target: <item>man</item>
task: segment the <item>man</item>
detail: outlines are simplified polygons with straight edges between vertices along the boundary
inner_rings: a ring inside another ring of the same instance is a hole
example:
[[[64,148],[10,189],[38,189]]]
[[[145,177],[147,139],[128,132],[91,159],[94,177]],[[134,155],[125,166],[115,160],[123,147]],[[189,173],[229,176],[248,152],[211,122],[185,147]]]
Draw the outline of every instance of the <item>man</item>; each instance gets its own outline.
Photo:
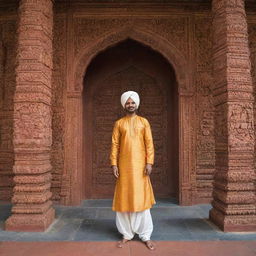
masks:
[[[150,209],[155,202],[154,196],[149,176],[152,170],[152,166],[154,162],[154,151],[152,135],[149,123],[146,119],[136,114],[140,101],[139,95],[133,91],[127,91],[121,95],[121,103],[127,115],[115,122],[112,137],[112,145],[110,159],[114,176],[117,178],[112,208],[116,213],[116,223],[118,231],[123,235],[123,239],[118,242],[118,247],[122,247],[127,242],[133,238],[136,232],[140,238],[150,250],[155,250],[154,246],[150,238],[153,230],[153,226]]]

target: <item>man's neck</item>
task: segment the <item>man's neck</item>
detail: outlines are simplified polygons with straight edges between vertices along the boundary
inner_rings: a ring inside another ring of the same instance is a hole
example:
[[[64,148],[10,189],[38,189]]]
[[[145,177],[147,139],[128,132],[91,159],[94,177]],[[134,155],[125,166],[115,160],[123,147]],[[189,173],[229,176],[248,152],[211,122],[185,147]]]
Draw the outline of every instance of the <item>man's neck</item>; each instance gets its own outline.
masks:
[[[137,115],[136,114],[135,111],[134,113],[126,113],[127,118],[128,117],[132,117]]]

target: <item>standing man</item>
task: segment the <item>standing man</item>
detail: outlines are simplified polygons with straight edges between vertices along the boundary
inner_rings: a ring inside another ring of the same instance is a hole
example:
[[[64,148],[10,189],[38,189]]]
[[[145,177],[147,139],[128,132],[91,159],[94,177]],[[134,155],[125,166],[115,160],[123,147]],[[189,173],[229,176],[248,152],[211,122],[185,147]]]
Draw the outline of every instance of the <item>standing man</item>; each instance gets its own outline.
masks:
[[[155,250],[154,246],[150,238],[153,230],[153,226],[150,209],[155,202],[154,196],[149,176],[152,170],[152,166],[154,162],[154,149],[152,135],[149,123],[146,119],[136,114],[140,101],[139,95],[133,91],[127,91],[121,95],[121,103],[127,115],[115,122],[112,137],[112,144],[110,160],[114,176],[117,178],[112,208],[116,213],[116,223],[118,231],[123,235],[123,239],[118,242],[118,247],[122,247],[127,242],[133,238],[136,232],[140,238],[150,250]]]

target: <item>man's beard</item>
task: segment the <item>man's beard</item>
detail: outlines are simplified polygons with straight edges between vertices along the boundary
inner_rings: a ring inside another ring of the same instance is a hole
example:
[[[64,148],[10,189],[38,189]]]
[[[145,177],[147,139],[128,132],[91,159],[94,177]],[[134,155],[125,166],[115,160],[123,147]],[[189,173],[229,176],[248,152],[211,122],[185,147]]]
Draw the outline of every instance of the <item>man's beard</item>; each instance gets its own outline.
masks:
[[[127,108],[125,109],[127,113],[131,113],[131,114],[136,112],[136,108]]]

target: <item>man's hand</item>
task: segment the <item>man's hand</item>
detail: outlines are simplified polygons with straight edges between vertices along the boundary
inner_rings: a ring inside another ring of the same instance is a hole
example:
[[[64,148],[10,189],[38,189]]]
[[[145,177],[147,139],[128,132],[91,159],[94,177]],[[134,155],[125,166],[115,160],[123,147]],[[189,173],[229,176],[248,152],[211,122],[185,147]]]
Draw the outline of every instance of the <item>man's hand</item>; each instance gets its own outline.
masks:
[[[148,175],[150,175],[152,171],[152,164],[146,164],[145,170],[145,174]]]
[[[119,176],[119,174],[118,167],[116,165],[113,165],[112,168],[113,173],[116,178],[120,177]]]

